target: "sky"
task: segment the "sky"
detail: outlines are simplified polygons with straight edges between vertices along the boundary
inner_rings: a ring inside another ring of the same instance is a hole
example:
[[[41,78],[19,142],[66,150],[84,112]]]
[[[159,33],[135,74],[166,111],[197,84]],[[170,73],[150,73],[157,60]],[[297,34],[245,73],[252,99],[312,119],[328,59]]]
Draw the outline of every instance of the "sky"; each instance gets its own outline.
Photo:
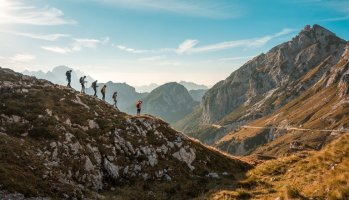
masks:
[[[266,52],[273,47],[294,37],[305,25],[319,24],[332,31],[345,40],[349,40],[349,0],[0,0],[0,66],[13,69],[20,72],[24,70],[36,71],[41,70],[45,72],[56,66],[65,65],[82,71],[101,82],[111,81],[118,82],[126,82],[132,85],[144,85],[152,83],[160,84],[172,81],[189,81],[208,85],[212,85],[225,78],[253,57]]]

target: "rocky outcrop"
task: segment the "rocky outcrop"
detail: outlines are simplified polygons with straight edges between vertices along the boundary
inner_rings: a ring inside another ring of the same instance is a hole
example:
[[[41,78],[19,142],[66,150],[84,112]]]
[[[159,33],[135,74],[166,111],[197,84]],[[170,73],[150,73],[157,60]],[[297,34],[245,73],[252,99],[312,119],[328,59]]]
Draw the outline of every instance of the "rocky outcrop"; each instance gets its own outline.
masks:
[[[58,198],[100,198],[99,192],[135,182],[139,184],[149,181],[169,181],[168,184],[198,180],[209,173],[222,173],[226,171],[232,174],[242,174],[249,166],[241,161],[233,160],[207,148],[170,128],[168,124],[152,116],[133,117],[120,112],[104,102],[89,96],[79,94],[73,90],[41,80],[19,74],[7,69],[0,68],[0,141],[0,167],[0,187],[11,192],[17,192],[30,196],[40,196]]]

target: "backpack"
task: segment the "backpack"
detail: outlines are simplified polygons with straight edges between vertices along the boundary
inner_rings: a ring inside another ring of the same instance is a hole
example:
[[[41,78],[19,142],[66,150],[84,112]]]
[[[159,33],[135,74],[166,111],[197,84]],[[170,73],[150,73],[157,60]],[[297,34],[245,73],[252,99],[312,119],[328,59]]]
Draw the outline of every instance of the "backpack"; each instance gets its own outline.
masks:
[[[80,79],[80,83],[83,84],[84,81],[82,76]]]

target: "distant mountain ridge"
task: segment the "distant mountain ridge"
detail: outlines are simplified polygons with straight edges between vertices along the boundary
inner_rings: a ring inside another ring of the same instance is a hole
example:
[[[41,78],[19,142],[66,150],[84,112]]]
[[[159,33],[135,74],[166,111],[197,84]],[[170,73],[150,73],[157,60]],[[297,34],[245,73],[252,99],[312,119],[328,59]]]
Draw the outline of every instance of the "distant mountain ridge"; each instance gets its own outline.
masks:
[[[113,92],[118,92],[117,107],[122,111],[132,114],[136,114],[135,106],[136,102],[140,99],[145,101],[143,112],[155,115],[173,123],[184,117],[187,114],[192,111],[192,109],[202,98],[206,90],[202,89],[198,90],[189,90],[182,85],[185,85],[189,88],[207,88],[206,86],[200,85],[190,82],[180,82],[183,84],[174,83],[161,85],[153,84],[144,87],[143,90],[151,90],[151,93],[143,92],[138,92],[136,88],[125,83],[115,83],[110,81],[106,83],[102,83],[98,82],[97,95],[99,99],[102,96],[100,91],[103,85],[107,84],[106,95],[106,101],[111,104],[114,103],[112,98]],[[65,73],[69,70],[73,69],[72,76],[72,87],[79,92],[81,90],[81,86],[78,80],[84,73],[66,66],[59,66],[54,68],[46,73],[40,71],[34,72],[26,71],[22,72],[27,75],[35,76],[35,77],[48,80],[56,84],[63,85],[67,84]],[[91,84],[94,80],[91,76],[87,76],[86,93],[90,95],[94,94]],[[164,105],[164,98],[166,99],[166,103]],[[179,93],[175,95],[174,91]]]
[[[179,84],[183,85],[186,89],[190,91],[191,90],[205,90],[209,89],[208,86],[201,84],[197,84],[193,82],[180,81]]]
[[[38,71],[30,71],[26,70],[22,72],[23,74],[37,77],[38,78],[48,80],[56,84],[63,85],[67,85],[66,75],[65,75],[68,70],[73,70],[71,80],[72,80],[71,85],[75,90],[79,91],[81,90],[81,86],[79,82],[80,77],[87,75],[86,79],[87,83],[87,84],[91,84],[95,79],[90,76],[83,73],[82,71],[78,70],[74,70],[73,68],[66,66],[58,66],[56,67],[55,67],[51,70],[45,73],[46,72]]]

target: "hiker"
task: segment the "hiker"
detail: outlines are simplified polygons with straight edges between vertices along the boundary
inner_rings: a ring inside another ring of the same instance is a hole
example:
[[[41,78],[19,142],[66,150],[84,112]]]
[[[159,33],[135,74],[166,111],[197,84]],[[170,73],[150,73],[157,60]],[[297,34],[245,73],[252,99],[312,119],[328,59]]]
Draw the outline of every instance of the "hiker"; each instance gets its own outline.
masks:
[[[141,111],[142,101],[140,100],[139,99],[136,105],[137,111],[137,116],[140,116]]]
[[[94,91],[94,95],[92,96],[97,97],[97,86],[98,88],[97,84],[97,80],[93,82],[92,83],[91,87],[92,87]]]
[[[113,105],[116,109],[117,107],[117,92],[114,92],[112,97],[114,101],[114,105]]]
[[[71,82],[71,76],[72,70],[68,70],[66,73],[66,78],[68,82],[67,87],[71,88],[71,84],[70,86]]]
[[[101,90],[102,96],[102,100],[106,101],[105,100],[106,88],[108,86],[104,85]]]
[[[80,81],[79,79],[82,89],[80,90],[82,91],[80,92],[85,94],[85,83],[87,83],[87,81],[85,81],[86,77],[87,76],[84,76],[80,78]]]

